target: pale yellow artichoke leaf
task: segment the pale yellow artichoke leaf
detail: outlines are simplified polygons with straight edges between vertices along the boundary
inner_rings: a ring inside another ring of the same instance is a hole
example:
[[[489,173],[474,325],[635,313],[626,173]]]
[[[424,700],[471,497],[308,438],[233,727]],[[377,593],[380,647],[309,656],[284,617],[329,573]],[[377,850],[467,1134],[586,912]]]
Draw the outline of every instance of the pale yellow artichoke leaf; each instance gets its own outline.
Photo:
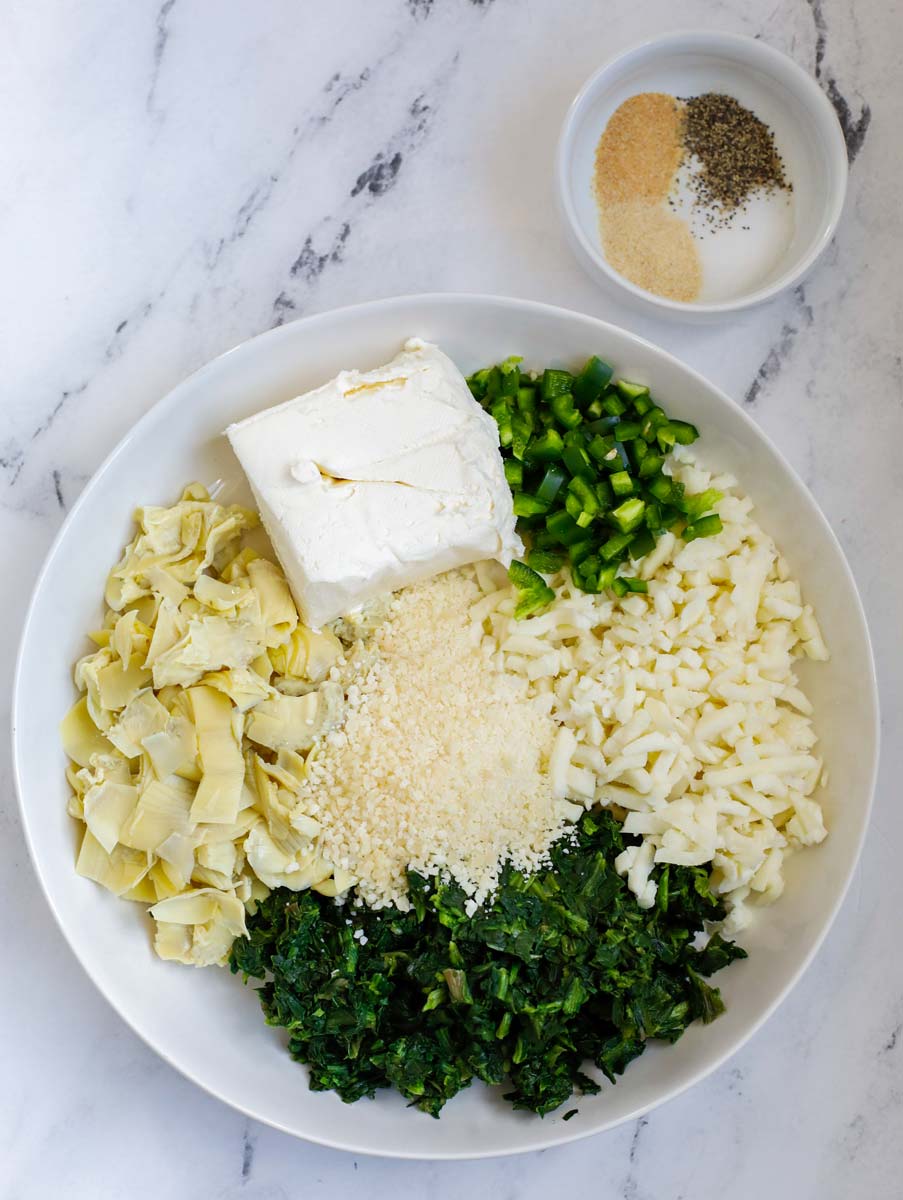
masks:
[[[109,855],[94,837],[90,830],[86,828],[76,866],[77,873],[100,884],[119,897],[138,885],[148,872],[151,860],[146,854],[118,844]]]
[[[126,758],[137,758],[142,752],[142,740],[164,729],[169,719],[169,714],[150,689],[139,693],[131,699],[119,715],[119,719],[107,732],[107,737]]]
[[[308,849],[315,834],[313,827],[303,822],[300,828],[294,824],[293,818],[299,811],[296,798],[293,794],[279,787],[267,772],[267,764],[255,755],[253,770],[257,799],[255,805],[256,811],[264,817],[270,835],[281,851],[290,856]]]
[[[131,785],[105,781],[96,784],[86,792],[83,801],[84,819],[90,833],[109,855],[123,838],[123,832],[134,812],[138,798],[137,789]],[[137,849],[147,849],[147,847],[133,847]]]
[[[298,624],[285,644],[273,650],[271,656],[274,668],[280,674],[292,679],[297,679],[315,683],[324,679],[343,653],[343,645],[330,629],[317,631]]]
[[[141,597],[128,606],[124,611],[134,611],[137,616],[136,632],[139,637],[145,639],[144,650],[146,651],[146,642],[151,636],[159,608],[160,598],[154,594],[150,594]]]
[[[177,609],[189,594],[189,589],[163,567],[159,565],[153,565],[147,569],[146,574],[147,581],[155,593],[161,598],[161,602],[167,602],[172,608]]]
[[[173,834],[187,834],[191,824],[189,816],[194,795],[194,786],[173,776],[169,781],[153,780],[147,785],[139,796],[128,824],[121,830],[119,840],[134,849],[153,852]]]
[[[211,872],[217,873],[225,877],[230,881],[236,869],[238,854],[234,841],[222,841],[202,844],[197,848],[196,861],[199,866]]]
[[[123,894],[120,898],[148,905],[154,903],[158,898],[153,882],[148,874],[142,879],[136,885]]]
[[[82,696],[67,713],[60,725],[60,733],[64,750],[67,756],[81,767],[88,767],[94,755],[112,753],[113,747],[104,735],[97,727],[89,713],[87,696]]]
[[[156,853],[165,865],[166,874],[171,881],[178,884],[173,890],[181,891],[187,886],[194,868],[197,835],[195,830],[190,833],[173,833],[157,846]]]
[[[246,668],[260,653],[263,643],[263,631],[259,625],[242,617],[227,618],[221,614],[191,618],[187,632],[183,638],[157,658],[153,665],[154,687],[159,688],[171,684],[189,686],[197,682],[207,672],[231,668]]]
[[[196,783],[200,781],[201,775],[198,759],[198,742],[193,722],[178,712],[169,717],[163,729],[143,738],[142,745],[150,759],[155,777],[162,780],[174,775]]]
[[[335,897],[343,895],[358,881],[350,872],[335,868],[332,877],[312,885],[313,890],[326,897]]]
[[[241,536],[245,531],[255,528],[259,523],[259,518],[255,512],[234,505],[225,510],[225,515],[207,534],[203,564],[203,569],[212,566],[220,572],[225,564],[233,558]]]
[[[241,579],[248,579],[248,564],[259,557],[258,553],[250,547],[244,547],[235,554],[233,558],[224,564],[220,572],[220,576],[226,583],[233,583]]]
[[[134,783],[130,761],[116,749],[111,747],[108,752],[96,753],[91,756],[89,767],[80,769],[79,774],[84,782],[84,790],[103,781],[107,781],[125,784]]]
[[[216,612],[228,612],[247,602],[250,595],[247,584],[229,583],[215,579],[211,575],[200,575],[195,583],[193,591],[194,596],[199,603]]]
[[[250,667],[264,682],[269,683],[273,672],[273,666],[268,653],[265,651],[251,662]]]
[[[190,890],[162,901],[150,908],[151,917],[162,924],[174,924],[191,928],[191,948],[179,960],[188,964],[202,966],[215,964],[223,961],[236,937],[246,934],[245,907],[234,894],[211,888]]]
[[[286,768],[280,760],[279,756],[288,755],[294,752],[282,750],[278,752],[277,761],[273,763],[261,762],[262,771],[279,786],[293,794],[297,794],[300,789],[300,781],[294,773]]]
[[[314,692],[301,696],[288,696],[279,694],[259,704],[248,713],[246,732],[251,741],[275,751],[282,749],[295,751],[309,749],[316,739],[332,728],[338,719],[343,695],[339,685],[326,683]]]
[[[304,676],[313,682],[319,682],[324,679],[342,654],[342,644],[333,632],[327,629],[316,631],[306,627],[298,631],[307,644],[307,655]]]
[[[133,642],[136,637],[136,628],[138,621],[138,615],[135,609],[129,609],[118,618],[115,624],[110,643],[112,648],[119,657],[122,670],[126,670],[132,657]]]
[[[234,822],[228,825],[220,824],[202,824],[197,826],[195,830],[198,845],[215,846],[225,842],[230,844],[239,842],[254,825],[261,814],[256,807],[249,806],[241,809]],[[243,795],[243,802],[250,797]]]
[[[240,744],[234,736],[232,721],[233,707],[228,697],[210,687],[192,687],[188,693],[192,708],[197,735],[202,776],[191,810],[191,820],[195,823],[233,824],[240,809],[245,773],[245,766]]]
[[[155,892],[155,900],[160,901],[181,893],[188,885],[190,875],[183,875],[175,865],[163,860],[158,860],[150,869],[148,877],[153,884]],[[191,866],[193,870],[193,859]]]
[[[158,659],[180,641],[187,633],[187,621],[176,606],[168,599],[163,599],[160,605],[151,640],[143,663],[146,668],[152,668]]]
[[[192,511],[191,506],[182,501],[172,506],[148,505],[139,507],[135,516],[143,535],[136,540],[136,550],[150,556],[179,556],[193,545],[190,535],[187,545],[183,532],[187,517]]]
[[[292,750],[286,749],[280,749],[277,753],[276,764],[281,774],[280,782],[290,790],[297,791],[302,783],[306,782],[307,776],[306,764],[304,757]],[[289,783],[290,779],[295,782]]]
[[[115,661],[111,648],[103,648],[78,660],[74,669],[74,681],[79,690],[86,692],[87,710],[97,728],[105,732],[113,722],[115,718],[102,702],[99,674]]]
[[[289,586],[281,571],[271,562],[264,558],[256,558],[248,563],[247,570],[252,585],[258,596],[262,621],[266,631],[266,647],[279,646],[287,642],[299,623],[299,616]]]
[[[116,612],[122,611],[127,604],[149,594],[149,589],[138,582],[136,575],[131,570],[133,553],[131,547],[125,551],[122,561],[110,573],[106,583],[104,597],[109,608]]]
[[[197,967],[219,966],[227,964],[229,953],[236,936],[221,918],[199,926],[194,926],[190,964]]]
[[[140,659],[136,656],[132,658],[127,667],[123,670],[119,663],[114,663],[102,668],[97,674],[100,703],[104,709],[115,712],[124,708],[138,693],[149,685],[152,677],[150,672],[141,665]]]
[[[272,695],[273,689],[256,672],[249,668],[233,668],[208,673],[199,680],[202,685],[212,687],[228,696],[236,708],[241,712],[245,712],[260,701]]]
[[[303,890],[323,881],[332,874],[332,867],[318,856],[314,848],[289,852],[272,837],[265,823],[261,820],[249,833],[244,843],[245,854],[249,865],[260,880],[269,887],[276,888],[282,886],[294,891]]]
[[[162,960],[179,962],[188,965],[193,965],[190,957],[192,945],[192,934],[190,926],[164,922],[155,922],[154,951]]]

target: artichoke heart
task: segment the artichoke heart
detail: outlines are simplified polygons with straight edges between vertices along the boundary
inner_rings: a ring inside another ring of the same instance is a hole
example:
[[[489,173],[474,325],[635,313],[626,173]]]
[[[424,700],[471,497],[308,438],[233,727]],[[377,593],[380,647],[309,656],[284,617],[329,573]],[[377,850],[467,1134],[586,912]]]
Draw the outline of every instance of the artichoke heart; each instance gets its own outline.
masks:
[[[122,838],[123,829],[132,817],[138,798],[137,789],[130,785],[102,780],[87,791],[83,799],[84,819],[88,829],[101,847],[110,855]]]
[[[117,895],[123,895],[136,887],[148,872],[151,860],[147,854],[117,844],[109,854],[92,834],[90,830],[86,828],[76,866],[77,873],[98,883]]]
[[[232,668],[209,673],[203,676],[200,682],[204,685],[215,688],[228,696],[239,711],[244,712],[272,694],[273,689],[269,685],[255,670],[248,668]]]
[[[154,695],[151,690],[140,692],[132,698],[120,713],[118,721],[107,731],[107,737],[121,753],[130,759],[139,757],[142,752],[142,744],[144,739],[164,729],[169,719],[169,715],[166,709]]]
[[[305,750],[310,748],[316,739],[329,730],[337,721],[342,699],[342,690],[337,684],[325,683],[316,690],[301,696],[278,695],[257,705],[248,715],[247,734],[251,741],[272,750]]]
[[[253,598],[253,594],[247,586],[226,583],[205,574],[200,576],[194,585],[194,597],[204,606],[218,612],[228,612],[247,602]]]
[[[188,965],[205,966],[223,962],[235,937],[244,935],[246,931],[244,904],[234,895],[211,887],[184,892],[158,902],[149,910],[157,923],[155,947],[160,957],[179,961]]]
[[[187,632],[181,639],[155,659],[153,666],[153,678],[155,689],[171,684],[189,686],[199,681],[205,673],[226,668],[245,668],[256,659],[264,647],[264,635],[260,625],[243,617],[229,617],[222,615],[195,616],[189,620]]]
[[[266,631],[266,647],[280,646],[288,640],[299,623],[298,613],[287,582],[279,569],[271,562],[263,558],[256,558],[247,564],[248,577],[260,600],[260,611]]]
[[[314,847],[292,851],[289,850],[272,837],[265,823],[261,821],[250,831],[245,842],[245,851],[249,863],[257,877],[270,888],[285,887],[295,892],[321,883],[332,875],[332,866],[319,857]]]
[[[156,851],[173,834],[186,834],[190,827],[189,815],[194,794],[194,786],[174,777],[168,783],[154,779],[148,784],[138,798],[127,824],[121,832],[120,842],[137,850]]]
[[[200,686],[191,688],[188,693],[192,707],[197,735],[202,776],[191,809],[192,823],[206,822],[222,824],[233,824],[240,809],[245,768],[240,744],[235,738],[232,721],[232,704],[227,696],[213,688]]]
[[[94,755],[112,753],[113,747],[94,722],[89,712],[87,697],[83,695],[71,708],[61,723],[60,730],[63,748],[68,757],[82,767],[88,767]]]
[[[81,693],[59,726],[71,791],[67,811],[83,825],[76,871],[121,897],[146,905],[155,922],[154,948],[159,957],[198,966],[224,963],[234,939],[245,932],[245,910],[252,912],[273,886],[314,887],[338,896],[348,884],[316,851],[320,826],[297,802],[306,770],[302,753],[335,723],[344,697],[338,683],[323,682],[342,653],[342,644],[332,632],[304,628],[286,579],[276,564],[240,541],[259,522],[254,512],[217,503],[196,483],[172,507],[148,505],[136,510],[137,532],[107,579],[104,618],[91,636],[96,648],[77,662],[73,680]]]

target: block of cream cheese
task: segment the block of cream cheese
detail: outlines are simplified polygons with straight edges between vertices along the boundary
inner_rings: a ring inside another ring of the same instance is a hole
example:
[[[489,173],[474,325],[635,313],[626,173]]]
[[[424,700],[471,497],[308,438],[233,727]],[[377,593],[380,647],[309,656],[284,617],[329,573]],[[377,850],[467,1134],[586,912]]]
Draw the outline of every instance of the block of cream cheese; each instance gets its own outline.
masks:
[[[226,433],[254,492],[262,520],[290,584],[304,621],[316,628],[378,596],[458,566],[493,557],[506,565],[522,551],[499,450],[496,422],[475,402],[459,369],[435,346],[411,339],[397,357],[383,367],[368,371],[346,370],[324,386],[229,427]]]

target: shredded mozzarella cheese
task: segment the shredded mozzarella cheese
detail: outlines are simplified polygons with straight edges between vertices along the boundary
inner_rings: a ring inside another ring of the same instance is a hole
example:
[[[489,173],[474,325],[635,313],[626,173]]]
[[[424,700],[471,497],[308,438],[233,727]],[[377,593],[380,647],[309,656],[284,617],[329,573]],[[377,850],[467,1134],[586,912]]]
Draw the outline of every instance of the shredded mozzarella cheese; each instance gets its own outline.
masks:
[[[668,532],[637,568],[650,590],[618,600],[579,592],[565,570],[552,581],[558,595],[551,607],[537,617],[515,621],[513,592],[488,579],[470,615],[489,662],[522,678],[528,692],[559,725],[550,765],[554,795],[608,806],[623,814],[625,830],[644,839],[620,855],[617,865],[643,906],[652,905],[656,891],[649,874],[656,863],[710,865],[713,888],[727,900],[730,930],[740,930],[749,920],[748,902],[773,902],[783,891],[783,864],[790,851],[822,841],[826,834],[821,808],[812,795],[822,774],[809,702],[797,684],[793,661],[802,655],[821,661],[828,654],[814,616],[773,542],[751,516],[752,505],[729,476],[711,477],[683,451],[672,470],[692,495],[713,486],[725,494],[716,507],[724,526],[719,535],[686,543]]]

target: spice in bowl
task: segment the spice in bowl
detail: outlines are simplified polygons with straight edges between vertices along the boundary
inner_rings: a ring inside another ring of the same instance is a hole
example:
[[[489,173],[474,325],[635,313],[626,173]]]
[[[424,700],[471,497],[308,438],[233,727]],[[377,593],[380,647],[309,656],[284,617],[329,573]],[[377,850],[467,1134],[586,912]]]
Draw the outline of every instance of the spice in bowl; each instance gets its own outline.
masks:
[[[732,262],[746,272],[767,270],[779,244],[782,251],[792,235],[791,187],[771,129],[752,112],[731,96],[711,92],[684,100],[664,93],[645,92],[628,98],[612,115],[597,145],[593,186],[599,209],[601,241],[610,266],[637,286],[666,298],[684,302],[716,298],[730,287],[727,277]]]
[[[715,93],[707,93],[684,101],[683,142],[686,152],[698,159],[701,168],[693,177],[699,204],[720,210],[726,219],[730,219],[758,188],[767,192],[793,189],[786,177],[783,161],[777,151],[772,131],[757,116],[731,96]]]

